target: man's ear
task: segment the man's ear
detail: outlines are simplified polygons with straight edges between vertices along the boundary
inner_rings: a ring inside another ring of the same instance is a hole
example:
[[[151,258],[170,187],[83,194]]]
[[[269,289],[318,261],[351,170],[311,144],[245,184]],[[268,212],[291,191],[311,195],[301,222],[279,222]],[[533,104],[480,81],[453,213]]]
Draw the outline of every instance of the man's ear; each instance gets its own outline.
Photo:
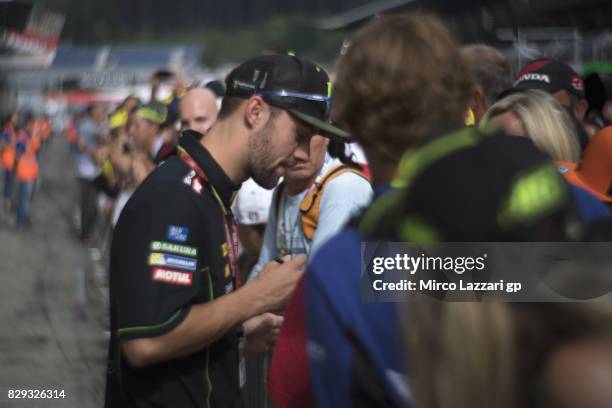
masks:
[[[575,116],[580,122],[584,121],[588,107],[588,103],[587,101],[583,99],[574,104],[573,108],[573,112]]]
[[[484,92],[481,86],[475,86],[472,92],[472,97],[470,103],[470,107],[474,115],[475,122],[477,125],[482,117],[483,117],[487,110],[486,102]]]
[[[244,119],[247,127],[257,129],[266,123],[269,112],[269,107],[263,100],[260,96],[251,96],[247,101],[245,105],[244,115]]]

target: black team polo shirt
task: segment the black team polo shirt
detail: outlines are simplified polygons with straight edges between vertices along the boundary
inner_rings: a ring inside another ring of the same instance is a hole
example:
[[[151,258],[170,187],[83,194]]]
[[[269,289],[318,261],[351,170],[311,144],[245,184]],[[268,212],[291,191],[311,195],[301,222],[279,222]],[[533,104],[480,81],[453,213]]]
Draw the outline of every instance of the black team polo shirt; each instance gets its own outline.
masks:
[[[109,363],[106,392],[106,407],[241,407],[239,377],[238,332],[232,331],[199,352],[188,356],[139,369],[131,368],[120,351],[120,343],[125,340],[157,336],[168,332],[180,324],[187,315],[192,305],[204,303],[235,290],[229,262],[222,211],[210,188],[212,183],[226,208],[230,208],[233,195],[239,187],[232,182],[191,132],[183,132],[179,144],[206,173],[210,184],[202,183],[191,168],[177,156],[171,157],[154,170],[137,189],[126,205],[116,226],[111,249],[110,272],[110,298],[111,336],[109,348]]]

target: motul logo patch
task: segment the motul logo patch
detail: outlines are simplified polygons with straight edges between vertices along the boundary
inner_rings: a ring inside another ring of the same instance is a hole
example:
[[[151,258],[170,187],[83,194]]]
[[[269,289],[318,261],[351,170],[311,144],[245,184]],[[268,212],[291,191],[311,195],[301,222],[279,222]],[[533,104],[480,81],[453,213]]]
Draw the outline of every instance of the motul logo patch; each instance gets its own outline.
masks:
[[[183,286],[192,286],[192,273],[163,268],[152,268],[152,280],[154,281]]]

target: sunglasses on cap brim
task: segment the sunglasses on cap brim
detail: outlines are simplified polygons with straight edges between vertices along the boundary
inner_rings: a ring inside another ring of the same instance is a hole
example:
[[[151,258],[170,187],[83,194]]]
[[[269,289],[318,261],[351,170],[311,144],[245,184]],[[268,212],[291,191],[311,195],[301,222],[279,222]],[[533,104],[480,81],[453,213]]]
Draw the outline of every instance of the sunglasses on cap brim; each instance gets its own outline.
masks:
[[[310,101],[317,102],[321,102],[326,104],[325,121],[329,121],[330,111],[331,113],[332,98],[326,96],[314,94],[307,94],[283,90],[272,90],[268,91],[259,91],[254,94],[264,97],[288,97]]]

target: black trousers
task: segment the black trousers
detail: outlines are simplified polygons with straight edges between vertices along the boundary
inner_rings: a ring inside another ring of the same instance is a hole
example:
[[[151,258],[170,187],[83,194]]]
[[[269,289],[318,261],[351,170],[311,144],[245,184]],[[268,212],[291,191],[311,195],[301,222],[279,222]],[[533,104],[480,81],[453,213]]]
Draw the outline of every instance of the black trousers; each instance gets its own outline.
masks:
[[[81,235],[84,239],[90,237],[95,226],[97,215],[97,190],[91,179],[79,178],[80,190],[81,218]]]

